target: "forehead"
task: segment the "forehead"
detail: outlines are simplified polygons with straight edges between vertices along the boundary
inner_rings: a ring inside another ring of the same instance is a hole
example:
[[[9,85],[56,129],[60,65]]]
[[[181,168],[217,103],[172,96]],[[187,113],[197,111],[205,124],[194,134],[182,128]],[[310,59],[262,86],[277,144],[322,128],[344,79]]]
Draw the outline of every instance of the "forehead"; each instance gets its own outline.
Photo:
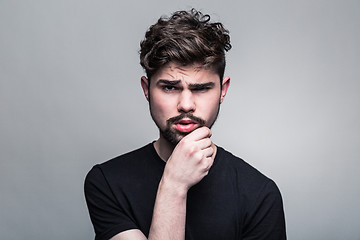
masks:
[[[154,80],[157,81],[161,79],[174,80],[182,80],[192,82],[209,82],[218,81],[219,77],[217,73],[210,69],[205,68],[199,64],[183,65],[171,62],[165,65],[157,71],[157,72],[153,77]]]

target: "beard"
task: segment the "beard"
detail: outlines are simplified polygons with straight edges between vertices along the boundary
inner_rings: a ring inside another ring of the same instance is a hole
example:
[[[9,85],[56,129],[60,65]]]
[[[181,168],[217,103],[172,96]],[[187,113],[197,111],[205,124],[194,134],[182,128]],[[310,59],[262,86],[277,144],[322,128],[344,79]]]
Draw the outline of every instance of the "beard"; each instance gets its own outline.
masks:
[[[220,105],[219,103],[215,118],[212,122],[208,123],[203,119],[199,117],[195,116],[191,113],[183,113],[177,116],[170,118],[166,121],[166,126],[162,127],[158,124],[153,115],[153,113],[151,110],[151,103],[150,106],[150,110],[151,116],[155,123],[159,129],[161,135],[170,143],[174,146],[175,146],[180,142],[182,138],[192,132],[181,132],[172,127],[174,124],[182,119],[187,118],[192,120],[198,123],[199,126],[196,128],[204,127],[202,126],[207,126],[211,129],[215,122],[216,122],[220,109]]]
[[[164,129],[159,128],[160,132],[164,137],[169,142],[174,145],[177,145],[180,140],[185,136],[191,132],[180,132],[177,130],[171,127],[174,124],[182,119],[187,118],[192,120],[198,123],[198,128],[204,126],[205,124],[205,120],[201,119],[202,118],[197,117],[190,113],[183,113],[175,117],[168,119],[166,123],[166,128]]]

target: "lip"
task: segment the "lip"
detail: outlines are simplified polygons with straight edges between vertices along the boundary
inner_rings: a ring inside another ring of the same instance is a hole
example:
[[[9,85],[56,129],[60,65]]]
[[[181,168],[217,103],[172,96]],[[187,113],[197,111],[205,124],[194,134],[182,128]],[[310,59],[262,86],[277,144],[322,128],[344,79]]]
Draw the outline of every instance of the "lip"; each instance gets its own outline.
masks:
[[[196,129],[198,125],[198,123],[197,122],[190,119],[183,119],[179,121],[177,121],[174,125],[175,129],[180,132],[184,133],[188,133]]]

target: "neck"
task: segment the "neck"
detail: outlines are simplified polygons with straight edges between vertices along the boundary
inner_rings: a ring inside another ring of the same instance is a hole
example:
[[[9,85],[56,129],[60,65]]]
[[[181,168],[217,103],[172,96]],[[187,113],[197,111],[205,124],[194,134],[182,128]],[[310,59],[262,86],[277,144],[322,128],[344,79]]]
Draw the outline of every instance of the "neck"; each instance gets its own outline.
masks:
[[[168,141],[160,134],[160,136],[158,140],[154,143],[155,150],[162,160],[166,162],[171,155],[175,147],[175,146]]]

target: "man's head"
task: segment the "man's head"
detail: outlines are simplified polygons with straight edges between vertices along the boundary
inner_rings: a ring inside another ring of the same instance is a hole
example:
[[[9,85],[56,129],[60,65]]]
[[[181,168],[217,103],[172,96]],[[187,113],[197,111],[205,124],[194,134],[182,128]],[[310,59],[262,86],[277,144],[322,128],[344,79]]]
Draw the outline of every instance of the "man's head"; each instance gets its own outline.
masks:
[[[168,18],[163,17],[158,20],[156,24],[152,25],[146,33],[145,38],[141,43],[140,56],[140,63],[145,70],[149,80],[162,67],[168,63],[175,62],[185,65],[190,65],[194,63],[198,63],[205,68],[211,69],[219,75],[220,81],[223,78],[225,66],[225,51],[231,50],[230,37],[227,31],[220,22],[210,23],[210,15],[204,15],[200,12],[193,9],[189,11],[178,11]]]
[[[145,95],[149,102],[151,115],[160,131],[160,137],[175,145],[186,135],[199,127],[204,126],[211,128],[217,117],[221,103],[225,97],[230,81],[229,77],[224,78],[225,60],[225,52],[231,48],[228,32],[220,23],[210,23],[210,17],[192,9],[190,12],[184,11],[175,12],[170,18],[160,18],[156,24],[152,25],[145,35],[145,40],[141,42],[140,58],[147,75],[143,77],[141,82]]]

